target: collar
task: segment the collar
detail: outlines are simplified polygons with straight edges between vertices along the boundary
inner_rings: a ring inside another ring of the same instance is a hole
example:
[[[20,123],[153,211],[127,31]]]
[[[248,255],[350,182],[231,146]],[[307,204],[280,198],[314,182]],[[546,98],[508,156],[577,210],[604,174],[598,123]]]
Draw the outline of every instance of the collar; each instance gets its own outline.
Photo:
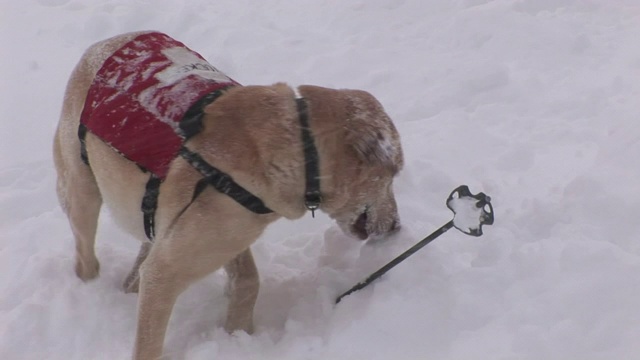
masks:
[[[300,95],[296,87],[294,91],[296,95],[296,102],[301,131],[301,136],[303,145],[303,149],[305,161],[305,192],[304,199],[305,207],[311,211],[313,218],[315,214],[315,210],[319,209],[322,199],[320,191],[320,182],[319,159],[318,152],[311,131],[309,124],[309,120],[308,107],[305,98]]]

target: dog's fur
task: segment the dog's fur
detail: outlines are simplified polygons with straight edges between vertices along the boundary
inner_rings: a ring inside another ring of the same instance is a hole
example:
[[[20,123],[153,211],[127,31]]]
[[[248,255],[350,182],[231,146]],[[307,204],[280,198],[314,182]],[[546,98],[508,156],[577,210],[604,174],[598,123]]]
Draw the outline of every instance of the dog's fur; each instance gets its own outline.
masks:
[[[93,250],[99,212],[103,201],[108,205],[116,223],[144,242],[136,262],[124,285],[127,292],[139,292],[137,330],[134,353],[134,359],[158,359],[161,355],[166,328],[176,297],[193,282],[222,267],[229,273],[230,302],[225,327],[227,331],[243,330],[249,332],[253,330],[253,310],[259,287],[258,273],[249,247],[270,223],[281,217],[295,219],[304,215],[305,166],[294,90],[286,85],[236,87],[205,108],[204,130],[187,141],[186,145],[214,166],[232,176],[237,183],[258,197],[275,212],[263,215],[252,213],[229,197],[209,187],[180,215],[191,199],[195,184],[203,177],[182,158],[174,159],[160,189],[156,219],[156,238],[152,245],[145,237],[140,206],[148,175],[89,132],[85,139],[90,166],[82,162],[77,130],[86,95],[95,75],[107,57],[141,33],[128,33],[99,42],[88,49],[74,70],[67,86],[60,122],[54,140],[54,158],[58,176],[57,191],[60,202],[69,219],[76,243],[76,275],[85,282],[99,275],[99,263]],[[346,233],[361,238],[386,234],[398,228],[399,222],[392,187],[393,178],[401,168],[403,161],[398,133],[379,103],[368,93],[355,90],[335,90],[311,86],[300,86],[299,93],[308,100],[310,126],[319,154],[322,199],[321,210],[333,218]]]

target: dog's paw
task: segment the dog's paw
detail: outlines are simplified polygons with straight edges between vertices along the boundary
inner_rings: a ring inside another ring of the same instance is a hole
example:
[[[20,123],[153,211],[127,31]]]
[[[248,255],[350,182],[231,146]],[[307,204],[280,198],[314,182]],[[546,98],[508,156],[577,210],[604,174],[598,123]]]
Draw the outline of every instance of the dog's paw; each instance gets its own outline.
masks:
[[[95,278],[99,275],[100,266],[98,260],[91,261],[90,263],[86,263],[80,260],[76,260],[76,264],[75,269],[76,274],[81,280],[86,282]]]
[[[250,317],[243,316],[239,318],[235,318],[232,316],[228,316],[224,328],[227,333],[232,334],[237,331],[243,331],[250,335],[254,333],[254,326],[252,318]]]

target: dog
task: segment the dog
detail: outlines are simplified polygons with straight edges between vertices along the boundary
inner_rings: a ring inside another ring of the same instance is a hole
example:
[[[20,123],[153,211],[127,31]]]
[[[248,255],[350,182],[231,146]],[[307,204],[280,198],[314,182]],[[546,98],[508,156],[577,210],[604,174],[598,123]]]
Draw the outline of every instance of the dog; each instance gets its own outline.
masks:
[[[330,216],[346,234],[359,239],[382,237],[398,230],[400,224],[391,182],[404,165],[399,134],[378,100],[361,90],[337,90],[308,85],[293,87],[283,83],[266,86],[241,86],[177,40],[155,31],[122,34],[89,46],[69,78],[53,147],[59,201],[68,218],[75,241],[75,272],[84,282],[99,276],[99,263],[94,250],[98,216],[104,202],[117,224],[142,242],[140,252],[124,284],[125,292],[138,292],[137,326],[133,359],[160,359],[169,318],[178,295],[195,281],[223,267],[229,276],[229,306],[224,330],[253,332],[253,310],[259,287],[258,274],[250,248],[268,224],[280,218],[295,219],[319,209]]]

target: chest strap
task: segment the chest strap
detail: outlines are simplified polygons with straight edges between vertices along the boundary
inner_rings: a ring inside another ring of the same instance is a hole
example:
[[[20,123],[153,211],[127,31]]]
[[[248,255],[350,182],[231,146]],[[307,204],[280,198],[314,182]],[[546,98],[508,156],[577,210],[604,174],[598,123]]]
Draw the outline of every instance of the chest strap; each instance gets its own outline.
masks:
[[[218,191],[230,197],[249,210],[257,214],[266,214],[274,212],[265,206],[261,199],[252,194],[234,181],[230,176],[207,163],[199,154],[191,151],[184,146],[179,150],[179,155],[198,171],[203,175],[203,179],[198,182],[194,191],[193,200],[204,190],[204,184],[211,185]]]

